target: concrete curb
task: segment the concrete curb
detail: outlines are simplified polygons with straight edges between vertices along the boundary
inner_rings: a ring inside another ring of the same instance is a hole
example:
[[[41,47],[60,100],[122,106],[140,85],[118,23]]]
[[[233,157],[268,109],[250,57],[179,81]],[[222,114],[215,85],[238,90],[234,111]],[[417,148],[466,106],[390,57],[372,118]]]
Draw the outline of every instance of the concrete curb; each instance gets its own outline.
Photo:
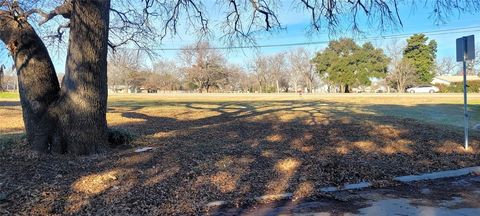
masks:
[[[466,175],[474,173],[480,173],[480,166],[475,166],[477,167],[469,167],[455,170],[451,170],[435,172],[416,175],[412,175],[397,177],[394,178],[394,180],[404,183],[419,181],[428,180],[432,180],[444,178],[457,177]]]
[[[427,173],[416,175],[400,176],[392,179],[403,183],[408,183],[418,181],[434,180],[439,179],[464,176],[471,174],[480,174],[480,166],[476,166],[474,167],[470,167],[453,170],[442,171]],[[358,190],[368,188],[372,186],[372,182],[359,182],[361,183],[348,184],[338,187],[333,186],[320,188],[320,192],[327,193],[336,192],[348,190]],[[293,197],[293,193],[282,193],[284,194],[267,195],[256,197],[253,199],[259,202],[264,201],[282,200],[289,199]],[[207,208],[214,207],[220,207],[229,203],[225,201],[214,201],[207,204],[206,205]]]
[[[290,199],[294,196],[293,195],[292,193],[282,193],[284,194],[267,195],[256,197],[254,198],[255,200],[260,202],[262,201],[277,200],[281,200]]]
[[[346,190],[356,190],[370,187],[373,185],[369,182],[359,182],[361,183],[347,184],[343,185],[345,186],[339,187],[333,187],[333,186],[321,188],[320,191],[323,192],[334,192]]]

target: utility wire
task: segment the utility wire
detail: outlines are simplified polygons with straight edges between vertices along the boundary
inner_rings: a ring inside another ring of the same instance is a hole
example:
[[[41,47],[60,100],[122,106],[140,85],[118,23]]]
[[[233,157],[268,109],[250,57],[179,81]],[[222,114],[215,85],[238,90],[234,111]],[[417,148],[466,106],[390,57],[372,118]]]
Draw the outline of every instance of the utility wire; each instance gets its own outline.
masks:
[[[223,50],[234,49],[250,49],[265,48],[284,47],[299,46],[314,45],[327,44],[331,41],[327,40],[321,41],[304,42],[292,43],[272,44],[256,45],[234,46],[230,46],[208,47],[207,49]],[[471,27],[467,27],[437,30],[421,32],[417,33],[422,33],[426,35],[439,35],[456,33],[471,32],[475,30],[480,31],[480,26],[473,26]],[[415,33],[407,33],[403,34],[398,34],[392,35],[371,37],[367,37],[362,39],[358,39],[357,41],[364,41],[379,40],[390,39],[403,38],[408,37]],[[189,50],[192,48],[150,48],[150,50],[161,51],[174,51]],[[139,50],[134,48],[122,48],[126,49]]]

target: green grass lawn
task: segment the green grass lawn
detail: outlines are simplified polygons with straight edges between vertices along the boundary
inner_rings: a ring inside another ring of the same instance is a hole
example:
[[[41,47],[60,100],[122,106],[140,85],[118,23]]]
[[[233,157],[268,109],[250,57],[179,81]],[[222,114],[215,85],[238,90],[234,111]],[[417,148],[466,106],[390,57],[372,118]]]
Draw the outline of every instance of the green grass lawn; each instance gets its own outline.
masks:
[[[0,92],[0,99],[12,99],[19,98],[19,94],[15,92]]]

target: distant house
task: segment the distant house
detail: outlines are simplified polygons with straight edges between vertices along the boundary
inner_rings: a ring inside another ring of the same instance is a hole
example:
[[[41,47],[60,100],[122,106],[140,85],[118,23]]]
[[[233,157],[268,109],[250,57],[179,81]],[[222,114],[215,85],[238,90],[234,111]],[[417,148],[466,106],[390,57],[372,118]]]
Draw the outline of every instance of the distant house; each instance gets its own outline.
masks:
[[[138,87],[123,85],[110,85],[108,89],[109,93],[158,93],[159,88],[150,88]]]
[[[108,89],[109,93],[128,93],[128,89],[126,85],[112,85],[107,87],[109,88]]]
[[[355,88],[352,88],[352,92],[359,93],[384,93],[391,92],[392,90],[388,85],[386,80],[383,78],[372,78],[370,79],[371,83],[370,86],[359,86]]]
[[[147,89],[142,89],[142,91],[143,93],[143,90],[146,90],[148,94],[149,93],[158,93],[158,90],[160,89],[156,88],[149,88]]]
[[[444,75],[446,76],[437,76],[432,80],[431,84],[435,85],[438,84],[449,85],[452,83],[459,82],[463,82],[463,76],[456,75],[454,76]],[[468,76],[467,77],[467,81],[480,81],[480,76],[470,75]]]
[[[137,87],[130,86],[124,85],[111,85],[113,86],[109,86],[109,91],[112,93],[141,93],[141,88]]]

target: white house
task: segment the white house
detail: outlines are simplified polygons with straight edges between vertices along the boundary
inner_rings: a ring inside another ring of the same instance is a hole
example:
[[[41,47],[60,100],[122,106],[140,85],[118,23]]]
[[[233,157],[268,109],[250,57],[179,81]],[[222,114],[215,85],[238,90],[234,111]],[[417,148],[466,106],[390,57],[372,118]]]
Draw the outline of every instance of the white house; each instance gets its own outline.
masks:
[[[431,84],[435,85],[436,84],[450,85],[451,83],[458,82],[463,82],[463,76],[459,75],[452,76],[446,75],[442,76],[437,76],[432,80]],[[476,81],[480,80],[480,76],[470,75],[468,76],[467,77],[467,81]]]

